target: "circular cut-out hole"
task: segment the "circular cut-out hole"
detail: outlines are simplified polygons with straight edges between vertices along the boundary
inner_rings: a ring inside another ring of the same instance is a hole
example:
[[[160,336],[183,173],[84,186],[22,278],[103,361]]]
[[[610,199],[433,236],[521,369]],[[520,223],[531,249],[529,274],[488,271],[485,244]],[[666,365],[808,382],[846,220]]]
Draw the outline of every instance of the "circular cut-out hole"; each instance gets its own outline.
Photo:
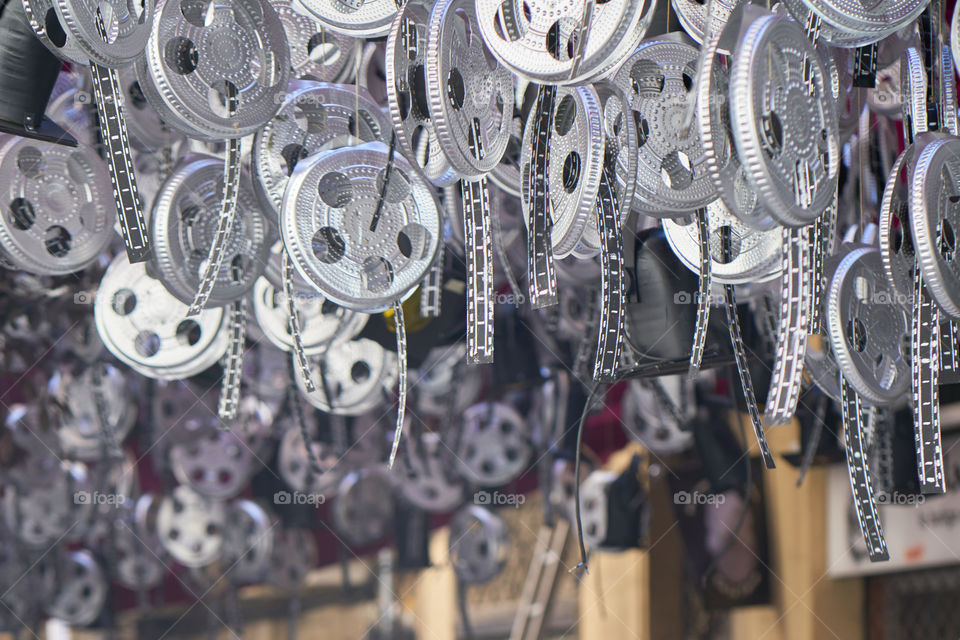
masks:
[[[30,146],[26,146],[19,150],[17,157],[17,167],[24,176],[31,179],[39,177],[41,173],[43,159],[42,154],[36,147]]]
[[[72,242],[72,236],[67,229],[59,225],[53,225],[46,230],[44,242],[47,252],[51,255],[57,258],[62,258],[68,254],[71,248]]]
[[[59,48],[63,47],[66,43],[66,34],[60,22],[55,9],[52,7],[47,10],[44,19],[44,25],[47,36],[54,45]]]
[[[331,172],[322,176],[318,182],[317,190],[319,196],[323,203],[332,208],[342,208],[349,204],[353,198],[353,189],[349,178],[341,172]]]
[[[779,117],[775,112],[771,111],[761,117],[761,143],[765,151],[769,156],[774,157],[778,156],[781,152],[783,143],[783,135],[782,124]]]
[[[327,41],[323,33],[315,33],[309,40],[307,46],[308,57],[313,62],[325,66],[334,65],[341,57],[342,53],[336,42],[331,41]]]
[[[568,193],[571,193],[578,187],[581,170],[581,160],[580,156],[577,152],[573,151],[568,154],[564,160],[562,171],[562,178],[564,190]]]
[[[143,357],[151,357],[155,355],[159,352],[161,342],[159,337],[154,331],[144,330],[137,335],[134,341],[134,347],[137,353]]]
[[[561,100],[556,109],[554,120],[554,127],[557,134],[561,136],[567,135],[570,131],[575,123],[577,112],[577,107],[576,102],[572,95],[566,94]]]
[[[862,322],[857,318],[848,321],[846,334],[847,340],[854,349],[858,352],[863,352],[866,345],[866,341],[865,328]]]
[[[940,231],[939,236],[940,252],[944,259],[948,260],[952,260],[954,255],[955,245],[956,240],[952,226],[947,219],[942,219],[940,223]]]
[[[464,81],[459,69],[455,68],[450,70],[447,80],[447,97],[454,109],[460,110],[463,107],[465,95],[465,90]]]
[[[166,65],[174,72],[181,75],[186,75],[191,73],[196,70],[199,58],[197,48],[191,40],[178,36],[167,41],[164,47],[164,60]]]
[[[370,256],[364,260],[362,267],[362,277],[366,287],[371,293],[382,293],[389,289],[393,282],[394,278],[394,270],[392,265],[386,258]]]
[[[36,219],[36,214],[33,206],[31,202],[21,197],[17,197],[12,200],[8,207],[9,212],[13,225],[20,230],[27,230],[32,227]]]
[[[312,240],[311,247],[314,254],[317,259],[326,264],[334,264],[340,261],[343,257],[345,253],[345,243],[339,232],[335,228],[328,226],[320,228],[315,234]]]
[[[402,255],[407,258],[422,259],[427,249],[430,239],[430,233],[425,227],[417,223],[410,223],[402,228],[399,232],[397,238],[397,245]]]
[[[191,319],[185,319],[179,323],[176,329],[176,334],[178,341],[182,344],[190,346],[195,346],[200,340],[202,336],[202,330],[199,324],[195,321]]]
[[[371,372],[370,366],[364,361],[358,360],[351,366],[351,378],[355,383],[360,384],[364,383],[370,378]]]
[[[421,120],[429,119],[429,102],[427,96],[425,74],[425,67],[422,65],[417,65],[409,68],[408,73],[408,82],[411,90],[412,106],[415,111],[415,116]]]
[[[110,305],[116,314],[123,316],[129,315],[135,309],[137,301],[135,293],[131,289],[124,288],[119,290],[114,294]]]
[[[285,146],[281,152],[281,156],[283,159],[286,166],[286,172],[288,176],[292,174],[299,160],[307,157],[308,153],[307,149],[301,145],[296,143],[292,143]]]
[[[666,186],[674,190],[682,190],[690,186],[693,181],[693,170],[688,156],[683,152],[679,150],[675,150],[664,157],[661,163],[661,178]]]

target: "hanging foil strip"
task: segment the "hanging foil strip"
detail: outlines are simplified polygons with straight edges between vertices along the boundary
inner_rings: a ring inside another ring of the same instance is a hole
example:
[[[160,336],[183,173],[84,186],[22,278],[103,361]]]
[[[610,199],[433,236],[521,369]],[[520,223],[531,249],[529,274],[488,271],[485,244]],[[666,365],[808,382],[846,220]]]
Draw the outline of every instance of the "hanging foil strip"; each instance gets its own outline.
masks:
[[[556,86],[544,85],[539,88],[536,100],[532,156],[533,160],[530,165],[528,178],[531,210],[528,239],[528,268],[531,305],[535,308],[541,308],[557,304],[557,281],[553,258],[551,234],[552,223],[549,212],[549,196],[547,180],[549,164],[549,140],[553,125],[553,115],[556,98]]]
[[[467,283],[467,350],[466,359],[469,364],[492,363],[494,356],[494,288],[491,244],[492,238],[486,177],[475,181],[461,180],[465,235],[465,248]]]
[[[236,216],[241,166],[241,138],[233,138],[226,141],[226,158],[224,169],[223,197],[216,235],[208,253],[207,266],[204,272],[196,295],[187,313],[187,317],[198,315],[204,308],[215,284],[227,249],[227,241]],[[234,94],[227,99],[235,103],[237,99]]]
[[[239,404],[242,373],[243,356],[245,344],[247,301],[245,296],[229,304],[229,341],[228,348],[223,358],[223,366],[224,370],[220,395],[218,405],[218,416],[221,427],[228,428],[236,418]]]
[[[811,335],[822,334],[824,329],[823,322],[823,304],[824,281],[823,262],[824,256],[832,255],[832,239],[835,227],[836,217],[837,196],[835,194],[833,202],[819,219],[809,229],[811,252],[809,265],[810,269],[810,291],[808,316],[809,322],[807,333]]]
[[[589,380],[595,367],[596,361],[599,356],[594,353],[595,343],[586,336],[595,335],[600,325],[602,309],[602,292],[597,292],[585,301],[585,316],[587,324],[584,330],[584,339],[577,341],[577,348],[574,357],[572,371],[579,380]]]
[[[735,290],[734,285],[724,285],[724,291],[725,297],[724,304],[731,342],[734,352],[736,365],[743,390],[745,402],[749,413],[762,458],[766,467],[770,469],[775,468],[775,463],[765,438],[748,364],[736,307]]]
[[[694,216],[697,227],[700,259],[699,272],[699,281],[697,301],[697,317],[688,373],[689,378],[693,379],[698,375],[701,365],[707,334],[710,309],[711,275],[711,262],[709,229],[706,208],[696,210]]]
[[[122,453],[114,427],[113,423],[111,422],[103,387],[104,379],[102,365],[94,365],[91,370],[92,393],[98,420],[101,428],[100,436],[106,457],[122,457]]]
[[[914,431],[917,456],[918,476],[922,493],[945,493],[945,482],[939,415],[939,358],[940,348],[938,315],[931,297],[924,287],[921,272],[918,267],[914,277],[914,310],[911,335],[911,361]]]
[[[841,378],[841,404],[844,439],[849,477],[853,499],[861,532],[868,551],[869,558],[872,562],[887,560],[889,557],[876,508],[863,439],[863,415],[859,398],[851,387]]]
[[[876,88],[876,82],[878,51],[878,43],[874,42],[857,48],[854,53],[854,60],[853,87]]]
[[[287,397],[288,409],[303,442],[308,463],[307,468],[306,487],[312,487],[316,478],[323,475],[323,470],[312,444],[312,439],[303,410],[303,405],[294,380],[294,371],[289,371],[290,378]],[[289,365],[292,367],[292,360]]]
[[[420,316],[435,318],[440,316],[441,310],[441,298],[443,275],[445,259],[445,244],[441,241],[438,245],[437,253],[434,261],[421,283]]]
[[[593,375],[594,379],[603,382],[613,382],[620,358],[621,339],[623,320],[623,265],[621,236],[619,226],[620,209],[617,197],[612,187],[614,178],[610,166],[605,166],[601,174],[597,203],[600,236],[603,247],[601,253],[602,279],[602,294],[597,351]]]
[[[491,221],[493,236],[493,246],[495,254],[510,288],[517,307],[523,303],[524,298],[518,281],[505,251],[502,225],[499,216],[492,213],[490,217]]]
[[[405,417],[407,386],[407,342],[402,304],[397,300],[394,304],[394,314],[398,364],[398,398],[397,419],[394,438],[389,458],[388,466],[392,469],[400,443]]]
[[[894,486],[891,431],[893,427],[893,416],[890,410],[880,407],[871,407],[868,411],[865,434],[869,465],[873,482],[879,501],[881,496],[888,497]]]
[[[780,306],[773,374],[765,408],[765,424],[787,424],[792,420],[800,395],[807,338],[807,315],[810,304],[810,244],[806,241],[810,231],[806,228],[783,228],[782,233],[782,266]]]
[[[118,71],[91,61],[90,66],[96,105],[100,126],[104,128],[103,142],[107,157],[107,163],[114,193],[114,198],[126,252],[130,263],[144,262],[150,258],[149,239],[136,181],[134,166],[124,119]],[[107,41],[106,31],[98,13],[97,28],[101,36]]]
[[[938,312],[938,323],[940,327],[939,343],[940,345],[940,358],[939,363],[941,372],[955,374],[960,373],[960,343],[958,343],[958,326],[956,321],[949,319],[943,314]]]
[[[809,11],[807,17],[804,27],[807,38],[815,45],[818,43],[821,31],[822,23],[822,18],[815,11]]]
[[[813,426],[813,430],[808,441],[801,464],[796,484],[799,488],[813,463],[820,444],[830,401],[829,397],[825,394],[820,394],[818,398],[818,403],[815,412],[815,422]]]
[[[281,253],[281,282],[288,312],[288,328],[293,340],[294,356],[307,392],[311,393],[317,390],[313,380],[308,360],[303,347],[302,330],[299,313],[296,308],[293,285],[293,265],[288,253],[284,248]]]

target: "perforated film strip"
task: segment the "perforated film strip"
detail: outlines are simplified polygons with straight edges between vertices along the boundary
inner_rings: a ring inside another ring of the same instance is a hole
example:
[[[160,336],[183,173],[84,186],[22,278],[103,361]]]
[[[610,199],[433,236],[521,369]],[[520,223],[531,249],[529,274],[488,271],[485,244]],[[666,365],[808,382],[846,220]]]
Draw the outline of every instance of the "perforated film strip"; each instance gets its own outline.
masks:
[[[226,141],[226,156],[224,166],[223,197],[216,234],[208,254],[207,265],[202,277],[195,297],[187,312],[188,317],[197,315],[203,310],[216,283],[227,247],[227,241],[236,217],[240,175],[242,143],[240,138],[231,138]],[[234,91],[228,98],[228,102],[236,103],[237,99]]]
[[[808,316],[809,320],[807,333],[813,335],[823,333],[823,309],[824,273],[823,262],[824,256],[831,254],[832,237],[836,220],[836,214],[837,196],[833,202],[815,224],[808,227],[809,233],[811,252],[809,264],[810,272],[810,291]]]
[[[911,342],[912,406],[918,473],[922,493],[945,493],[945,484],[939,416],[939,364],[940,348],[938,315],[931,296],[925,289],[919,267],[914,274],[914,311],[912,321]]]
[[[445,244],[441,241],[438,245],[436,256],[433,263],[421,283],[420,312],[422,316],[435,318],[440,316],[441,312],[442,287],[445,256]]]
[[[594,352],[597,345],[589,339],[578,340],[572,369],[577,378],[585,380],[590,378],[595,367],[597,357]],[[585,317],[587,322],[584,332],[585,337],[596,333],[600,325],[600,316],[602,312],[602,293],[598,291],[592,291],[585,303]]]
[[[220,428],[228,428],[236,418],[239,404],[242,374],[243,356],[245,348],[247,301],[246,297],[242,297],[229,304],[229,341],[227,350],[223,357],[223,375],[221,389],[218,404],[218,416]]]
[[[312,393],[316,391],[316,386],[311,373],[307,356],[303,348],[302,329],[298,311],[295,303],[293,283],[293,264],[285,248],[281,252],[281,282],[287,306],[289,331],[293,340],[294,356],[307,392]]]
[[[887,560],[889,556],[878,515],[871,482],[863,439],[863,417],[859,397],[846,381],[841,378],[841,408],[845,447],[849,479],[855,508],[861,532],[868,551],[869,558],[872,562]]]
[[[748,364],[736,307],[735,290],[734,285],[724,285],[724,306],[731,342],[734,352],[736,365],[743,390],[745,402],[749,413],[762,458],[766,467],[770,469],[775,468],[775,464],[765,438]]]
[[[91,61],[90,65],[96,106],[100,125],[103,129],[103,142],[107,157],[107,163],[112,184],[115,202],[126,252],[130,263],[145,262],[150,256],[150,245],[136,180],[134,166],[124,119],[119,77],[118,71]],[[98,12],[96,22],[100,36],[107,40],[106,30]]]
[[[960,373],[960,343],[958,343],[958,325],[956,321],[948,318],[943,314],[938,312],[939,316],[938,322],[941,328],[940,337],[940,371],[955,374]]]
[[[397,419],[394,438],[389,458],[388,466],[392,469],[400,443],[405,417],[407,386],[407,342],[403,309],[400,301],[396,301],[393,308],[394,312],[395,329],[398,360],[398,398]]]
[[[593,375],[594,379],[604,382],[613,382],[619,362],[623,321],[623,264],[621,236],[619,226],[620,207],[617,196],[612,186],[615,180],[611,166],[606,163],[601,174],[597,203],[599,226],[602,245],[601,257],[602,293],[597,350]]]
[[[100,436],[103,450],[107,457],[120,457],[122,454],[119,442],[110,417],[103,386],[104,382],[102,364],[95,364],[91,369],[92,392],[97,418],[100,424]]]
[[[312,487],[315,479],[323,474],[322,466],[312,446],[312,439],[303,410],[303,406],[295,381],[295,374],[293,370],[293,364],[292,359],[289,363],[289,384],[286,396],[287,409],[299,432],[305,449],[307,463],[306,487]],[[329,399],[327,398],[330,407]]]
[[[795,412],[801,389],[808,324],[807,316],[810,305],[810,257],[811,247],[807,240],[810,232],[808,228],[783,228],[782,233],[783,271],[781,278],[780,306],[773,374],[765,408],[765,419],[767,424],[786,424],[791,420]]]
[[[492,235],[487,178],[476,180],[461,180],[463,210],[467,285],[467,348],[466,359],[469,364],[492,363],[494,356],[494,288],[492,254]],[[479,121],[475,119],[469,135],[470,151],[477,157],[481,157]]]
[[[694,219],[697,226],[700,259],[697,304],[697,315],[688,373],[689,378],[693,379],[698,375],[701,365],[707,334],[710,310],[711,274],[711,263],[709,228],[706,208],[700,208],[694,214]]]
[[[528,238],[528,268],[531,305],[535,308],[541,308],[557,304],[557,282],[552,249],[551,231],[552,223],[549,212],[550,201],[548,188],[549,146],[550,135],[553,128],[554,107],[556,100],[556,85],[543,85],[538,90],[535,111],[532,160],[527,178],[529,183],[531,208],[530,231]]]

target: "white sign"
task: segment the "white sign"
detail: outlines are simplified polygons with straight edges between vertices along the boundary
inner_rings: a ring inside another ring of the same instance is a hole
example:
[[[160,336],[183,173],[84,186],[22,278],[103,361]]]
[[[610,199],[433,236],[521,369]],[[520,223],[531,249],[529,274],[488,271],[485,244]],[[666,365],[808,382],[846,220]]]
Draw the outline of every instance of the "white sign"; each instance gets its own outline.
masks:
[[[845,465],[835,465],[829,469],[827,500],[828,574],[834,577],[840,577],[887,573],[925,567],[960,564],[960,438],[944,439],[945,466],[947,494],[918,496],[899,494],[884,496],[879,507],[879,516],[890,557],[887,562],[870,562],[856,518],[847,471]]]

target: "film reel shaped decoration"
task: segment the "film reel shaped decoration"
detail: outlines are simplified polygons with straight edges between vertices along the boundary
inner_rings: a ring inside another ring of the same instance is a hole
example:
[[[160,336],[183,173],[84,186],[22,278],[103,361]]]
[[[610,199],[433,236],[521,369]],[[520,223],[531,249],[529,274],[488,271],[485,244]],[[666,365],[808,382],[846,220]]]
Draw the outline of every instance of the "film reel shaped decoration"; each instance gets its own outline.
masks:
[[[590,222],[596,220],[596,203],[603,164],[603,114],[599,96],[593,87],[556,88],[556,100],[551,120],[552,126],[548,133],[549,155],[546,168],[552,252],[557,259],[568,256],[575,250]],[[521,150],[521,177],[541,170],[540,157],[543,153],[536,127],[538,113],[536,109],[530,112],[524,132]],[[529,231],[534,222],[536,192],[528,178],[524,178],[521,200],[525,222]]]
[[[354,339],[367,323],[368,315],[347,310],[325,300],[317,294],[313,296],[298,296],[294,293],[301,318],[302,348],[306,355],[320,355],[332,341],[345,341]],[[254,315],[267,340],[281,350],[291,352],[294,348],[294,339],[290,332],[288,307],[286,294],[269,283],[261,277],[255,284],[252,294]]]
[[[220,557],[226,520],[226,506],[221,502],[203,497],[184,486],[177,486],[171,494],[163,497],[158,508],[156,519],[157,534],[166,551],[178,562],[190,568],[202,567],[211,563]]]
[[[923,0],[882,0],[876,3],[864,4],[854,0],[785,0],[784,4],[798,24],[816,23],[818,36],[836,47],[853,48],[877,42],[899,31],[917,18],[928,4]]]
[[[349,544],[360,545],[372,543],[387,534],[393,521],[394,510],[393,497],[394,489],[391,475],[380,465],[366,467],[346,474],[340,483],[332,507],[333,525]]]
[[[744,168],[732,138],[729,103],[729,77],[719,66],[720,41],[739,23],[733,19],[729,30],[717,28],[712,39],[703,45],[707,49],[701,56],[702,66],[697,84],[697,116],[702,146],[705,153],[704,163],[717,191],[719,200],[742,222],[763,232],[775,227],[776,223],[765,209],[756,192],[747,180]],[[713,0],[713,6],[722,6],[720,0]],[[696,4],[688,0],[677,0],[685,4]]]
[[[271,118],[279,108],[289,80],[290,58],[288,43],[280,19],[270,3],[262,0],[231,0],[222,4],[200,0],[171,0],[164,3],[154,23],[142,64],[138,64],[138,75],[145,97],[157,108],[165,122],[191,136],[203,139],[233,139],[252,134]]]
[[[465,489],[462,482],[453,475],[450,452],[441,441],[440,433],[432,432],[421,433],[419,447],[411,441],[409,455],[400,455],[398,490],[408,502],[421,509],[431,512],[447,512],[459,505],[464,499]]]
[[[464,179],[483,177],[497,166],[505,153],[512,127],[514,93],[512,75],[489,53],[479,31],[473,0],[439,0],[433,7],[428,24],[426,50],[426,88],[431,119],[440,145],[453,169]]]
[[[629,99],[637,125],[639,146],[636,185],[633,201],[633,209],[658,218],[675,217],[704,206],[716,198],[717,191],[708,172],[700,132],[693,122],[685,126],[689,103],[695,98],[698,52],[694,46],[682,42],[669,40],[649,40],[642,43],[614,76],[614,81]],[[719,75],[715,68],[712,75]]]
[[[394,17],[403,4],[403,0],[364,0],[360,2],[353,0],[342,1],[320,0],[292,0],[295,8],[313,16],[325,27],[339,33],[356,38],[374,38],[386,35]]]
[[[84,626],[92,624],[100,614],[107,600],[108,592],[108,582],[103,570],[90,551],[83,549],[65,553],[59,561],[63,563],[61,570],[56,572],[53,584],[54,590],[45,604],[46,612],[52,617],[58,618],[71,625]]]
[[[210,157],[194,157],[175,171],[162,186],[155,201],[151,217],[155,259],[160,278],[172,294],[185,303],[195,302],[195,296],[210,265],[210,253],[222,231],[222,204],[229,186],[224,184],[224,162]],[[236,198],[235,218],[222,244],[223,258],[206,303],[213,306],[223,306],[247,294],[264,270],[270,248],[270,229],[247,179],[242,179]]]
[[[220,500],[225,500],[237,496],[245,487],[255,471],[255,456],[249,445],[235,431],[224,429],[217,429],[194,442],[173,445],[169,451],[170,467],[178,482],[205,497]]]
[[[95,363],[78,377],[67,381],[62,388],[61,400],[70,412],[58,429],[58,434],[63,453],[67,456],[81,460],[94,460],[102,457],[105,436],[120,444],[129,432],[136,419],[136,408],[128,401],[125,380],[120,371],[110,365]],[[92,367],[102,367],[102,371],[96,375]]]
[[[308,457],[301,430],[288,423],[281,439],[278,451],[278,469],[281,476],[292,489],[300,492],[330,495],[337,486],[342,476],[339,458],[330,444],[314,440],[309,444],[312,451],[312,458],[318,462],[320,474],[311,466],[313,462]]]
[[[128,65],[142,54],[152,25],[155,9],[153,0],[145,0],[141,3],[110,0],[99,2],[88,0],[24,0],[28,21],[40,40],[57,55],[79,65],[89,65],[93,79],[93,89],[110,178],[112,183],[115,207],[120,217],[120,229],[129,258],[135,263],[149,258],[149,244],[123,112],[123,100],[117,68]]]
[[[498,575],[506,565],[509,549],[509,533],[505,522],[493,512],[483,507],[475,505],[468,505],[456,513],[450,523],[449,554],[454,571],[459,581],[465,584],[480,584],[488,582]]]
[[[925,285],[942,311],[952,318],[960,318],[960,261],[955,250],[955,236],[960,228],[960,200],[957,196],[960,191],[960,141],[951,137],[931,141],[919,153],[909,179],[909,207],[912,225],[914,245]]]
[[[745,28],[738,43],[730,77],[730,112],[734,141],[748,181],[772,216],[784,226],[803,226],[814,222],[831,204],[836,193],[839,170],[838,120],[827,73],[819,56],[800,26],[786,18],[773,15],[762,15]]]
[[[185,319],[187,307],[168,292],[161,282],[149,276],[143,264],[130,264],[125,255],[116,257],[104,275],[94,302],[94,313],[97,330],[107,349],[120,360],[144,376],[164,380],[173,380],[194,375],[216,363],[227,349],[226,315],[223,309],[209,309],[192,319]]]
[[[501,403],[482,402],[469,408],[463,414],[463,431],[458,442],[457,455],[457,467],[465,479],[478,486],[501,486],[516,477],[522,472],[531,453],[531,448],[522,417],[511,406]]]
[[[354,86],[308,81],[294,81],[277,113],[256,134],[253,145],[252,162],[257,187],[276,214],[280,213],[285,188],[294,169],[303,158],[321,151],[375,141],[388,142],[391,129],[390,121],[366,91]],[[280,286],[279,279],[274,285]]]
[[[393,124],[399,149],[431,183],[441,186],[454,183],[458,176],[451,166],[440,144],[431,118],[430,103],[426,88],[427,51],[430,16],[430,8],[421,0],[409,0],[399,11],[391,27],[386,46],[385,59],[387,103]]]
[[[574,0],[558,5],[550,2],[509,0],[494,1],[476,0],[476,13],[481,34],[494,56],[515,73],[539,84],[583,84],[609,75],[636,47],[645,34],[653,16],[654,3],[649,4],[636,0],[613,0],[595,3],[588,0]]]
[[[722,284],[742,284],[767,282],[779,276],[781,271],[781,232],[778,228],[760,232],[743,222],[737,217],[718,199],[706,206],[710,243],[710,278]],[[696,274],[700,271],[700,246],[696,225],[690,217],[663,219],[662,224],[666,239],[682,264]],[[721,249],[724,234],[730,238],[730,254],[726,257]]]
[[[867,402],[882,406],[888,406],[902,399],[910,387],[910,367],[906,347],[912,329],[906,310],[895,301],[883,272],[879,251],[867,248],[857,248],[848,252],[839,263],[829,282],[826,303],[830,343],[844,379]]]
[[[230,579],[235,582],[253,583],[261,581],[267,574],[272,562],[274,546],[274,526],[267,511],[254,501],[242,499],[229,505],[226,514],[222,555],[227,566]]]
[[[350,37],[326,28],[312,16],[298,10],[299,0],[271,0],[271,4],[279,16],[289,43],[292,73],[293,78],[309,79],[326,82],[347,82],[354,70],[356,57],[359,52],[356,41]]]
[[[5,214],[0,219],[0,248],[17,268],[41,275],[66,275],[87,267],[106,248],[112,237],[115,214],[109,198],[110,184],[102,161],[91,149],[66,147],[3,134],[0,138],[0,166]]]
[[[383,311],[412,293],[431,265],[440,239],[441,225],[439,209],[432,191],[401,155],[394,155],[391,171],[387,171],[388,149],[381,143],[369,143],[309,157],[297,164],[285,194],[280,223],[284,243],[299,273],[332,301],[348,309],[369,313]]]
[[[312,392],[307,391],[305,379],[299,367],[295,367],[296,382],[310,404],[325,412],[340,415],[362,415],[378,406],[391,396],[397,381],[397,355],[386,350],[374,341],[362,338],[354,341],[334,343],[319,357],[308,358],[309,369],[314,380],[326,379],[330,395],[329,399],[322,383]],[[320,374],[319,367],[325,367],[324,375]]]

